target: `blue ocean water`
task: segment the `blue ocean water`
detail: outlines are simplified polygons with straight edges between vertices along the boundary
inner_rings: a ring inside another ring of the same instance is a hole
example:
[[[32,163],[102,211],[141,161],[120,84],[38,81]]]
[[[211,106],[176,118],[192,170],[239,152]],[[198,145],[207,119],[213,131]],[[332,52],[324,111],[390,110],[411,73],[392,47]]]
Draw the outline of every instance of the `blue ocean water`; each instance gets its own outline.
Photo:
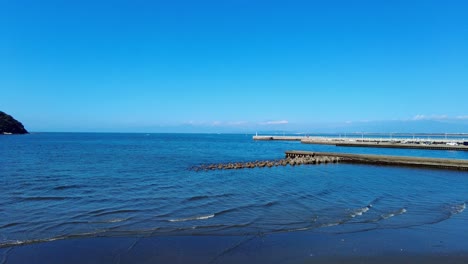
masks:
[[[465,210],[468,193],[468,173],[463,171],[345,164],[331,164],[234,170],[194,171],[189,169],[200,164],[243,161],[282,159],[286,150],[307,150],[468,159],[468,152],[423,150],[352,148],[303,144],[299,142],[253,141],[251,135],[183,134],[116,134],[94,133],[39,133],[21,136],[0,136],[0,248],[31,243],[81,237],[110,236],[203,235],[230,236],[304,231],[338,233],[357,233],[371,230],[420,228],[432,232],[467,234],[468,228],[468,215]]]

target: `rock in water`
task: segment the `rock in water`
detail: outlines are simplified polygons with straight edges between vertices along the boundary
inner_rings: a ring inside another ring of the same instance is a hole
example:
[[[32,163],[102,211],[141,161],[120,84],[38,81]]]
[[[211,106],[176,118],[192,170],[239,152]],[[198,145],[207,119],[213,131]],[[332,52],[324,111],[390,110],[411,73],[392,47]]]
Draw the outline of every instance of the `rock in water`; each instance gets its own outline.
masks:
[[[0,134],[27,134],[28,132],[24,127],[21,122],[18,121],[11,116],[1,111],[0,112]]]

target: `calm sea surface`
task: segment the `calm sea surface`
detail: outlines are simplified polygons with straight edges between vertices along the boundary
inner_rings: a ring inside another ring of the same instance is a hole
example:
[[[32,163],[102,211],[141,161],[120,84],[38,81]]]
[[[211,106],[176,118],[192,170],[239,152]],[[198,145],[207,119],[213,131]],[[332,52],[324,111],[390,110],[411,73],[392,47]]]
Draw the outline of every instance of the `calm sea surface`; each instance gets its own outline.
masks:
[[[228,236],[307,231],[331,233],[355,233],[377,230],[422,228],[432,232],[466,235],[468,231],[468,214],[465,209],[468,198],[468,172],[398,167],[337,164],[195,172],[189,169],[193,166],[210,163],[280,159],[286,150],[307,150],[468,159],[468,152],[361,148],[351,148],[303,144],[292,142],[253,141],[251,135],[183,134],[110,134],[76,133],[40,133],[21,136],[0,136],[0,247],[5,247],[67,238],[105,236],[204,235]]]

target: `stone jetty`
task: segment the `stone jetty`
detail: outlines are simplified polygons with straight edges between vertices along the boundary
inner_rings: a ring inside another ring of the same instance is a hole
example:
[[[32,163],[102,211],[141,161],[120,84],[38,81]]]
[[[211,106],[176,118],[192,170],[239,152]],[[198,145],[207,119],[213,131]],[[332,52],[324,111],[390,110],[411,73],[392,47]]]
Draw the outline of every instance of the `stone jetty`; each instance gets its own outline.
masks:
[[[286,157],[291,159],[312,157],[316,158],[325,157],[332,157],[339,158],[342,163],[355,163],[377,165],[407,166],[445,169],[464,170],[468,170],[468,160],[464,159],[429,158],[423,157],[396,156],[380,155],[359,154],[349,153],[316,152],[305,151],[286,151]]]
[[[468,160],[460,159],[429,158],[421,157],[393,156],[344,153],[319,152],[301,151],[286,151],[284,159],[243,162],[217,163],[200,165],[192,167],[191,170],[197,171],[220,170],[229,170],[278,167],[279,166],[288,166],[308,165],[332,163],[355,163],[377,165],[407,166],[445,169],[464,170],[468,170]]]
[[[245,169],[260,168],[269,168],[281,166],[288,166],[309,165],[327,163],[338,163],[341,159],[340,157],[328,156],[316,156],[305,155],[301,156],[297,155],[297,156],[286,157],[285,159],[273,160],[269,160],[246,162],[217,163],[210,164],[206,164],[190,168],[195,171],[220,170]]]

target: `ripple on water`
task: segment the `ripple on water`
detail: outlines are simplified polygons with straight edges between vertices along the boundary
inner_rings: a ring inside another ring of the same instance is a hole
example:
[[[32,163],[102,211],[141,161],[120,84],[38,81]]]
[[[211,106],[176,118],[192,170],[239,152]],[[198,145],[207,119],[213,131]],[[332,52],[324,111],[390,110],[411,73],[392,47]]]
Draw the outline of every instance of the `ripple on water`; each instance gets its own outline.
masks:
[[[285,142],[254,142],[242,135],[152,135],[143,141],[138,135],[81,134],[43,134],[30,141],[28,137],[12,138],[0,152],[2,163],[10,165],[8,170],[0,170],[2,182],[0,186],[1,214],[9,217],[0,217],[1,245],[13,245],[84,236],[109,236],[125,234],[162,234],[173,235],[186,234],[235,235],[299,231],[328,232],[360,232],[377,228],[404,228],[429,225],[456,218],[466,219],[466,187],[466,172],[339,164],[230,171],[212,171],[195,173],[188,170],[192,165],[236,161],[272,160],[282,158],[285,149],[315,147]],[[430,151],[431,155],[464,158],[461,154]],[[15,148],[22,140],[28,141],[28,148]],[[460,229],[459,226],[444,225],[444,228]],[[177,150],[191,150],[182,156]],[[53,153],[62,155],[60,160],[55,159]],[[66,171],[66,175],[57,175]]]

